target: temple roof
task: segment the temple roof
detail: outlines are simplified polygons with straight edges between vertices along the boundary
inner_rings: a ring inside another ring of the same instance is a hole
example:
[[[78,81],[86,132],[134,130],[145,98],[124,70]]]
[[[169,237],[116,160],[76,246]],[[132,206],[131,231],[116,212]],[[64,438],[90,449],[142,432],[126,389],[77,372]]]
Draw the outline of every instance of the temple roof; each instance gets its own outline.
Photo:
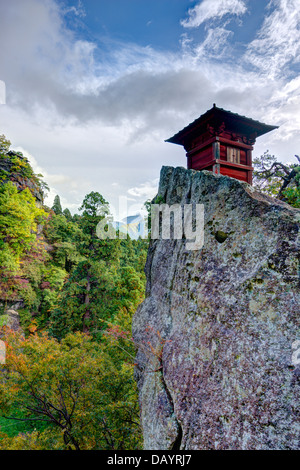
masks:
[[[206,131],[208,125],[214,127],[218,127],[222,125],[222,123],[233,132],[241,132],[248,136],[260,136],[277,128],[277,126],[268,125],[260,122],[218,107],[214,104],[212,108],[177,133],[172,137],[164,141],[168,142],[183,145],[197,134],[198,135]]]

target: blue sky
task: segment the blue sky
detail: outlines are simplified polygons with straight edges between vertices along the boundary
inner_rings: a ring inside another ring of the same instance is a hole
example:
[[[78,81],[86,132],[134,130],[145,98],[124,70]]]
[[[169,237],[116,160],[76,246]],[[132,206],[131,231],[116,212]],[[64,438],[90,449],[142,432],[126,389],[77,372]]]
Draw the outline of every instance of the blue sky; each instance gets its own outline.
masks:
[[[129,198],[130,212],[135,213],[146,199],[155,195],[161,165],[187,166],[183,148],[164,142],[168,138],[209,109],[213,104],[267,123],[280,126],[278,130],[259,138],[255,146],[254,157],[268,150],[282,161],[292,161],[300,146],[300,0],[25,0],[0,0],[0,79],[6,84],[6,104],[0,105],[0,134],[4,133],[12,142],[12,147],[23,151],[38,172],[42,173],[52,189],[46,202],[51,205],[55,194],[60,194],[63,206],[76,212],[85,194],[93,190],[100,192],[117,210],[120,196]]]
[[[105,38],[118,40],[122,42],[133,42],[145,47],[150,46],[159,50],[170,50],[180,52],[182,35],[186,34],[185,27],[180,23],[189,17],[188,11],[201,2],[186,0],[115,0],[111,1],[81,0],[77,5],[76,21],[70,14],[66,21],[70,27],[78,29],[83,34],[88,35],[89,39],[101,41]],[[239,43],[247,43],[254,39],[256,30],[262,25],[264,12],[268,4],[267,0],[253,0],[247,2],[248,10],[242,23],[233,15],[228,15],[226,19],[235,35],[235,41],[237,48]],[[189,32],[190,37],[197,41],[203,40],[205,33],[205,23],[196,28],[191,28]],[[74,1],[69,1],[65,3],[70,9],[74,8]]]
[[[79,16],[85,20],[75,22],[69,19],[69,26],[80,27],[80,22],[82,27],[82,31],[86,33],[87,27],[92,38],[101,40],[104,36],[125,42],[135,42],[143,46],[150,46],[161,49],[171,49],[176,50],[179,46],[179,37],[182,32],[182,28],[179,22],[180,18],[184,16],[187,8],[191,2],[182,0],[160,0],[146,1],[136,0],[126,1],[122,0],[108,1],[83,0],[79,6]],[[73,2],[66,2],[72,8]]]

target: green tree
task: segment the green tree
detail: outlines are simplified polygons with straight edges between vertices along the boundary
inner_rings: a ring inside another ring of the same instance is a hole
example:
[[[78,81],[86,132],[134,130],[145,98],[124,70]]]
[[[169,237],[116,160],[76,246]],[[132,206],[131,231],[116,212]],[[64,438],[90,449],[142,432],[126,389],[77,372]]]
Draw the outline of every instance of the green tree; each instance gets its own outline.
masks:
[[[63,210],[63,214],[66,218],[68,221],[72,221],[72,216],[70,210],[67,208]]]
[[[51,316],[51,331],[59,337],[67,332],[80,330],[85,332],[96,331],[104,326],[99,322],[100,318],[110,318],[115,308],[116,295],[114,294],[118,278],[116,270],[119,263],[120,245],[119,240],[99,240],[96,230],[98,224],[109,212],[108,203],[99,192],[91,192],[84,199],[80,208],[81,216],[72,223],[77,224],[83,235],[77,244],[77,249],[82,259],[74,269],[62,292],[60,301]]]
[[[84,334],[68,335],[60,342],[45,335],[32,334],[25,340],[20,334],[6,330],[5,337],[7,348],[5,371],[0,374],[0,407],[2,418],[9,420],[20,420],[47,424],[46,428],[10,438],[2,434],[0,441],[0,447],[7,449],[22,449],[26,448],[45,449],[92,449],[109,450],[128,449],[133,450],[140,447],[140,433],[136,392],[133,379],[133,367],[124,363],[116,363],[110,356],[108,346],[100,345]]]
[[[5,154],[9,151],[11,144],[11,142],[4,136],[6,135],[0,135],[0,152],[1,154]]]
[[[295,164],[290,163],[284,164],[278,161],[275,156],[266,151],[261,157],[254,159],[253,185],[261,191],[271,196],[275,197],[284,201],[295,207],[300,207],[300,159],[296,154],[295,156],[299,163]]]
[[[69,273],[84,257],[79,252],[78,248],[86,237],[78,224],[72,222],[72,220],[68,220],[64,215],[61,214],[57,215],[50,215],[44,228],[44,233],[47,240],[51,247],[51,255],[53,262],[55,265],[64,269]]]
[[[62,214],[62,208],[59,195],[56,195],[54,199],[54,200],[53,204],[52,209],[55,213],[57,215]]]
[[[83,255],[90,259],[97,260],[105,260],[109,262],[117,258],[120,253],[119,247],[120,243],[118,239],[107,239],[103,240],[98,238],[97,231],[97,227],[100,221],[101,221],[110,214],[109,209],[109,204],[99,192],[92,192],[86,195],[80,208],[82,214],[79,220],[79,225],[86,237],[83,243],[79,247],[79,249]]]
[[[124,240],[121,240],[121,244],[120,265],[123,267],[129,266],[133,267],[136,273],[138,273],[144,283],[146,282],[144,270],[148,250],[149,242],[148,240],[142,239],[140,238],[136,240],[128,238]]]
[[[24,254],[32,248],[36,240],[37,232],[37,226],[46,220],[47,215],[43,209],[37,207],[36,202],[29,189],[19,192],[16,186],[9,182],[0,186],[0,266],[7,269],[13,273],[17,272],[19,268],[21,259]]]
[[[79,210],[82,212],[79,224],[86,236],[85,240],[80,247],[82,254],[86,256],[86,262],[81,266],[84,270],[84,274],[86,281],[85,292],[83,302],[84,307],[83,324],[83,331],[89,331],[91,319],[93,317],[92,292],[95,277],[93,273],[103,271],[103,265],[98,263],[104,261],[107,263],[116,262],[119,254],[119,242],[116,240],[100,240],[96,232],[98,223],[109,214],[108,203],[99,192],[92,192],[85,196],[85,197]]]
[[[116,271],[114,267],[108,267],[104,261],[92,262],[87,260],[79,263],[71,274],[64,286],[58,299],[58,306],[53,311],[50,318],[49,330],[56,338],[61,338],[70,332],[80,331],[89,332],[95,335],[106,327],[102,320],[111,321],[117,309],[117,289],[116,285],[117,281]]]
[[[37,207],[35,199],[28,188],[20,192],[13,183],[10,182],[0,185],[0,298],[6,302],[20,298],[22,298],[27,305],[31,307],[38,305],[38,298],[36,290],[40,279],[42,266],[47,256],[43,239],[38,233],[40,224],[44,222],[48,216],[42,208]]]

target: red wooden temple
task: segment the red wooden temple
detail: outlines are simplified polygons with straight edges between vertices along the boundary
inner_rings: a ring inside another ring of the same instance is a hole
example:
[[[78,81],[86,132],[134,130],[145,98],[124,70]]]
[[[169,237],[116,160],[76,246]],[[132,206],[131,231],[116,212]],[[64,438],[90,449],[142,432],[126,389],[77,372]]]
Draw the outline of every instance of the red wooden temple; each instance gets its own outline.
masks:
[[[182,145],[186,151],[188,169],[203,170],[208,170],[217,174],[226,175],[252,184],[252,150],[257,137],[278,128],[278,126],[267,125],[246,117],[230,112],[218,107],[214,104],[212,108],[193,122],[172,137],[165,141],[168,142]]]

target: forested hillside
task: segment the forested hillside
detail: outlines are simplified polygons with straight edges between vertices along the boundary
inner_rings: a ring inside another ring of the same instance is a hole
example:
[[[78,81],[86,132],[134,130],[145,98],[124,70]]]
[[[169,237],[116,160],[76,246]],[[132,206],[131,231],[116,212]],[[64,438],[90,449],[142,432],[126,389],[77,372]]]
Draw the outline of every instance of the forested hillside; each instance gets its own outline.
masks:
[[[76,214],[72,216],[69,210],[61,208],[60,197],[56,196],[52,209],[44,205],[44,193],[47,187],[41,176],[34,173],[29,163],[20,152],[10,151],[10,142],[1,135],[0,150],[0,313],[1,339],[6,343],[6,363],[1,366],[0,387],[0,449],[139,449],[141,445],[136,387],[133,378],[134,349],[131,339],[131,317],[144,296],[145,284],[144,267],[148,244],[146,240],[117,239],[100,240],[96,234],[96,226],[109,209],[109,205],[100,193],[94,191],[86,195]],[[7,311],[12,308],[18,310],[20,328],[9,328]]]
[[[131,335],[132,316],[145,296],[145,278],[144,269],[148,247],[148,240],[116,239],[99,240],[96,233],[96,226],[109,211],[109,204],[99,192],[93,191],[85,196],[75,215],[61,205],[58,194],[51,209],[45,205],[44,200],[47,184],[40,175],[36,175],[26,158],[21,153],[10,150],[10,143],[4,136],[0,137],[0,346],[5,344],[5,360],[0,361],[0,449],[41,450],[93,450],[134,450],[143,448],[136,384],[133,375],[133,367],[140,375],[143,369],[135,363],[136,350]],[[261,158],[255,160],[254,187],[268,195],[274,196],[299,208],[299,164],[284,165],[266,152]],[[163,339],[154,324],[145,326],[149,334],[155,336],[159,346],[157,351],[145,333],[141,342],[136,344],[146,357],[158,360]],[[149,200],[145,207],[151,208]]]

